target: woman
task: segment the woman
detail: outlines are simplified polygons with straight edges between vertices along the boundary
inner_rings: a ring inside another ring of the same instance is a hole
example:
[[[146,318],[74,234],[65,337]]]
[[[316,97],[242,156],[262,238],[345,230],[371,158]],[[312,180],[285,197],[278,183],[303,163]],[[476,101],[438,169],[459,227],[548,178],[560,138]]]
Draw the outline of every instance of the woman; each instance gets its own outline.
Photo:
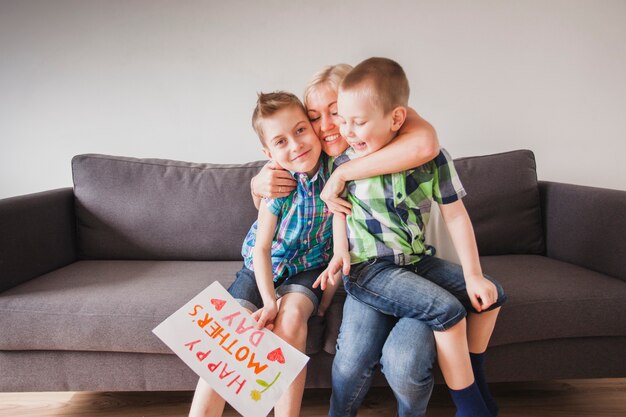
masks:
[[[355,416],[371,383],[373,372],[380,361],[386,378],[398,401],[398,415],[404,417],[424,415],[433,385],[431,370],[435,357],[434,337],[431,330],[423,323],[414,319],[398,319],[383,314],[347,295],[332,371],[332,384],[333,388],[329,416]],[[350,204],[338,197],[347,181],[370,177],[413,168],[433,159],[440,150],[433,127],[411,110],[405,124],[393,142],[377,152],[349,162],[336,169],[324,186],[322,198],[334,213],[350,213]],[[340,134],[337,113],[337,93],[340,82],[351,69],[350,65],[340,64],[325,68],[315,75],[305,90],[304,101],[311,124],[322,143],[322,150],[330,157],[338,156],[349,147],[347,142]],[[260,196],[275,198],[288,195],[295,187],[295,182],[290,173],[269,162],[251,182],[256,204]]]

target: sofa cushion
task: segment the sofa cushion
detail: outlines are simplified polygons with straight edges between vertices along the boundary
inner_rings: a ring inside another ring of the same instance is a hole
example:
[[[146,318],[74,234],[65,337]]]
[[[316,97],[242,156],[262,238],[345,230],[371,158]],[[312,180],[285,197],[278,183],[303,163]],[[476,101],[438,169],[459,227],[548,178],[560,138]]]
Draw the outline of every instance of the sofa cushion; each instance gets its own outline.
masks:
[[[249,180],[263,165],[263,161],[237,165],[201,164],[167,160],[131,158],[89,154],[76,156],[72,162],[75,195],[79,254],[84,259],[239,260],[241,243],[256,215],[249,193]],[[468,195],[464,200],[473,223],[481,255],[528,253],[543,253],[544,246],[539,195],[534,156],[531,151],[519,150],[498,154],[456,159],[455,164]]]
[[[538,254],[544,252],[544,244],[539,190],[538,186],[534,154],[527,150],[519,150],[504,153],[456,159],[455,166],[468,195],[463,199],[472,221],[480,254],[485,255],[514,254]]]
[[[141,261],[80,261],[3,292],[0,297],[0,350],[55,350],[154,353],[171,353],[170,349],[152,333],[152,329],[216,279],[227,289],[241,266],[241,262]],[[316,317],[310,320],[307,354],[318,352],[322,347],[325,322]]]
[[[72,160],[79,254],[84,259],[213,260],[241,260],[241,247],[244,237],[257,216],[250,194],[249,185],[251,177],[256,174],[264,162],[260,161],[237,165],[203,164],[153,159],[140,159],[89,154],[76,156]]]
[[[503,286],[508,298],[500,313],[491,344],[500,345],[549,339],[615,336],[626,336],[626,315],[622,313],[626,304],[626,286],[623,281],[612,277],[564,262],[537,255],[507,255],[481,257],[483,272],[497,279]]]

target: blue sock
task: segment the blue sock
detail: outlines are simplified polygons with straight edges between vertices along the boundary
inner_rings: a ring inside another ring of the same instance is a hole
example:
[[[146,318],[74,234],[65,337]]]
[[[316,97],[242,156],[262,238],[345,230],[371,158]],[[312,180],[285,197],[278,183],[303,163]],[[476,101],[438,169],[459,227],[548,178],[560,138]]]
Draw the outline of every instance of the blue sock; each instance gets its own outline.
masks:
[[[484,367],[485,353],[476,354],[474,353],[470,353],[470,358],[476,384],[488,409],[493,417],[498,417],[499,409],[494,399],[489,390],[484,371]]]
[[[469,386],[461,390],[455,390],[449,389],[450,392],[457,409],[456,417],[492,417],[482,398],[481,394],[475,382],[474,382]]]

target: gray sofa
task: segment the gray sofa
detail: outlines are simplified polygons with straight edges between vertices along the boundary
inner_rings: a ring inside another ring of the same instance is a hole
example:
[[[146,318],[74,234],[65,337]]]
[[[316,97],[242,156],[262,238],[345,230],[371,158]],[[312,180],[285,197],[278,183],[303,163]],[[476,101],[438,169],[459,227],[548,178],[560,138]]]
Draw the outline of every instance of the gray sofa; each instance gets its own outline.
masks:
[[[256,215],[249,193],[249,181],[264,162],[235,165],[197,164],[163,160],[138,159],[97,155],[79,155],[72,160],[74,187],[0,200],[0,391],[115,390],[192,390],[198,378],[150,332],[157,324],[216,279],[227,287],[241,264],[240,243]],[[474,225],[484,271],[499,279],[510,297],[502,312],[491,344],[487,372],[491,382],[626,376],[626,265],[626,191],[621,191],[537,181],[534,155],[530,151],[522,150],[493,155],[456,159],[456,165],[468,193],[465,202]],[[345,295],[339,292],[325,318],[311,318],[307,350],[311,358],[307,380],[307,387],[330,387],[330,371]]]

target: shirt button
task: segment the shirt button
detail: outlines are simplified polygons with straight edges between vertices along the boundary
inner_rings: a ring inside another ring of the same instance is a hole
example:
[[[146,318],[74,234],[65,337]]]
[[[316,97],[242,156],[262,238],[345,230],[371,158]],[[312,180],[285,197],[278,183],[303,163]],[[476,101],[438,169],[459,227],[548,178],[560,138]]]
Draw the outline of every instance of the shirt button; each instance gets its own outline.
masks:
[[[312,196],[312,192],[308,192],[308,196],[311,197]]]
[[[397,193],[397,198],[399,198],[399,199],[403,197],[403,194],[400,192]]]
[[[309,220],[307,223],[309,225],[311,225],[312,221]]]
[[[306,243],[309,241],[305,240],[303,242],[304,244],[308,244]]]

